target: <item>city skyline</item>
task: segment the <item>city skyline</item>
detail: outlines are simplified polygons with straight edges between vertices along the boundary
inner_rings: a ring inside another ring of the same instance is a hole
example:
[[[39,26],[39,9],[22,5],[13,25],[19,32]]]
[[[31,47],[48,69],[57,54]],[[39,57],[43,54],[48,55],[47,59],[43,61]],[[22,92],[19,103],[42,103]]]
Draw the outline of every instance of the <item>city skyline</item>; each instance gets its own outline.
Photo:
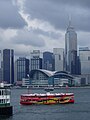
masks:
[[[78,0],[74,1],[70,0],[60,0],[44,0],[46,1],[38,0],[39,1],[33,0],[1,0],[0,3],[0,49],[4,49],[8,48],[13,49],[15,50],[15,54],[19,56],[20,55],[29,55],[30,51],[33,49],[39,49],[42,51],[52,51],[54,47],[55,48],[65,48],[65,34],[67,27],[69,23],[69,15],[71,15],[71,20],[73,28],[74,27],[77,34],[77,38],[78,46],[86,46],[90,47],[89,43],[90,35],[90,26],[89,22],[90,14],[90,7],[89,9],[90,1],[88,0]]]

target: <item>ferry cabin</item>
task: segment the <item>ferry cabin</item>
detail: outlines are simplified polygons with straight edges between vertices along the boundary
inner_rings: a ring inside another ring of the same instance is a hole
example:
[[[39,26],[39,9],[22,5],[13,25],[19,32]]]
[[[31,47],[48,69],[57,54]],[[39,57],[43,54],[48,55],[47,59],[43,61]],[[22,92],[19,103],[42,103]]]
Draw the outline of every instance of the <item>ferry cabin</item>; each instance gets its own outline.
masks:
[[[5,106],[10,106],[10,90],[9,89],[4,87],[0,87],[0,107]]]

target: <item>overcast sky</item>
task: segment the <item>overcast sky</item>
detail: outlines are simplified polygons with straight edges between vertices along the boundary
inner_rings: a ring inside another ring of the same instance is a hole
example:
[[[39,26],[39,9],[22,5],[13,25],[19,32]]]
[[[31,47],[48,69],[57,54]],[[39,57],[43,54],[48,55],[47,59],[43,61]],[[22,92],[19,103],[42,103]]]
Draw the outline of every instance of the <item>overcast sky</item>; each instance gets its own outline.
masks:
[[[69,16],[71,16],[71,22],[73,27],[74,27],[77,34],[78,42],[78,46],[86,46],[90,47],[90,0],[0,0],[0,50],[8,48],[10,49],[14,49],[16,55],[20,55],[27,56],[30,52],[30,51],[39,49],[43,52],[44,51],[53,51],[53,48],[64,48],[65,44],[65,34],[68,24],[69,20]]]

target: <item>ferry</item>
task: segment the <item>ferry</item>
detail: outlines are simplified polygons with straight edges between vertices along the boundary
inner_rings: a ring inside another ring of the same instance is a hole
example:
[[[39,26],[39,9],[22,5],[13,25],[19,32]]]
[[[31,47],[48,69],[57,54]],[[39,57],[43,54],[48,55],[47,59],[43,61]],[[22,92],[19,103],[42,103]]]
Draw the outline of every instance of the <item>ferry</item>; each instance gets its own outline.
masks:
[[[13,114],[12,111],[13,108],[10,104],[10,88],[4,86],[4,83],[0,83],[0,116],[11,116]]]
[[[40,93],[39,95],[39,93],[27,94],[22,94],[20,98],[20,104],[23,105],[27,105],[42,104],[46,105],[57,104],[63,104],[70,103],[74,103],[74,93],[52,93],[48,92],[44,94]]]

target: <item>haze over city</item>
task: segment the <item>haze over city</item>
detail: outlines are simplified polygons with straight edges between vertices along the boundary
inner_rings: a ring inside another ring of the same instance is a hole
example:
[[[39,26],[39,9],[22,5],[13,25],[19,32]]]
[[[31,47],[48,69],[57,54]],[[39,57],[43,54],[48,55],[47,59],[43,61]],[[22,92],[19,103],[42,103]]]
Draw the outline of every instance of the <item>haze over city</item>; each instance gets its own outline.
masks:
[[[29,55],[30,51],[34,49],[38,49],[42,51],[52,51],[53,48],[64,48],[65,44],[65,33],[68,26],[69,20],[69,16],[71,16],[71,23],[73,27],[74,27],[77,34],[78,47],[81,46],[86,46],[90,47],[90,26],[89,22],[90,18],[90,1],[88,0],[62,0],[0,0],[0,47],[1,51],[3,49],[10,48],[15,50],[15,54],[18,56],[23,55]]]

